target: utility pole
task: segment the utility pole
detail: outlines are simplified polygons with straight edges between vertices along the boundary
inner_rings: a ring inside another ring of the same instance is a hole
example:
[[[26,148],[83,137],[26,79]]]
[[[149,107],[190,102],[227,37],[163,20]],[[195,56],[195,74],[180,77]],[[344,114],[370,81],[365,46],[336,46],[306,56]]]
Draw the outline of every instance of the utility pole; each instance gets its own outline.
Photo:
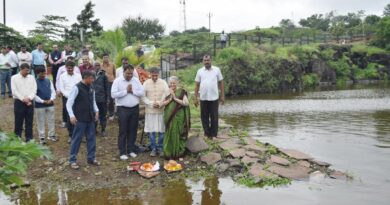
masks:
[[[5,27],[6,25],[6,0],[3,0],[3,23]]]
[[[213,16],[211,12],[209,12],[207,16],[208,16],[209,22],[209,33],[211,33],[211,17]]]
[[[183,7],[183,11],[184,25],[184,31],[188,30],[187,29],[186,14],[186,5],[185,0],[180,0],[180,3]]]

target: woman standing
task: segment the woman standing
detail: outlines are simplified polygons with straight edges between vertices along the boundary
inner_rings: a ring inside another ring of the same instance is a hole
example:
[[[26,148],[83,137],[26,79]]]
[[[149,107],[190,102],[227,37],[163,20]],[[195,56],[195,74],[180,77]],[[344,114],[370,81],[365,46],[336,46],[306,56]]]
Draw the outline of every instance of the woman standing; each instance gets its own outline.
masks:
[[[177,76],[172,76],[169,81],[170,90],[170,94],[167,98],[166,104],[167,103],[164,113],[164,120],[166,127],[166,131],[163,144],[164,156],[167,158],[177,158],[183,155],[185,150],[185,146],[189,130],[190,130],[190,114],[189,103],[187,93],[184,89],[178,87],[179,80]]]

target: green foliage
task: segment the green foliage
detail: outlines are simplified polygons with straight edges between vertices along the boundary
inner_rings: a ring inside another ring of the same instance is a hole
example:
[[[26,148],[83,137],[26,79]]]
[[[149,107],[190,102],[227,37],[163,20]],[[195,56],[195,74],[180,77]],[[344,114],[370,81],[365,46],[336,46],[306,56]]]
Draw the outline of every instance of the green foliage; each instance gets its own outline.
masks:
[[[202,64],[196,64],[182,70],[178,70],[175,75],[180,78],[180,84],[186,88],[187,89],[192,91],[193,89],[194,91],[194,81],[196,76],[197,70],[203,66]]]
[[[160,50],[156,49],[154,52],[146,53],[142,56],[138,57],[136,53],[137,46],[133,46],[130,48],[126,48],[119,51],[116,56],[114,60],[115,66],[120,67],[122,63],[121,64],[121,60],[124,56],[128,58],[128,63],[136,67],[141,65],[143,63],[146,69],[154,66],[159,67],[160,61]]]
[[[304,88],[313,88],[318,85],[319,81],[319,78],[317,74],[313,73],[308,73],[310,74],[304,74],[302,78]]]
[[[99,36],[103,30],[103,28],[100,24],[98,18],[94,19],[93,19],[95,15],[94,12],[93,7],[96,5],[89,1],[85,6],[85,7],[77,17],[77,23],[72,24],[70,29],[65,29],[65,39],[73,45],[81,45],[81,41],[80,37],[81,29],[83,30],[84,42],[89,42],[95,36]]]
[[[305,19],[301,19],[299,22],[300,25],[304,27],[312,28],[324,31],[327,31],[329,28],[330,21],[330,17],[328,14],[322,15],[324,14],[314,14]]]
[[[9,185],[14,184],[19,185],[23,185],[23,180],[19,177],[25,174],[29,162],[40,157],[44,157],[51,158],[50,152],[47,148],[43,146],[33,142],[25,143],[19,138],[14,135],[8,134],[0,131],[0,190],[8,194],[10,193]]]
[[[364,79],[378,79],[379,75],[378,70],[379,65],[374,63],[369,63],[365,69],[361,69],[357,68],[355,71],[355,78],[359,80]]]
[[[389,17],[390,15],[390,4],[387,4],[384,9],[383,14],[384,16]]]
[[[330,48],[325,48],[327,49],[322,50],[320,53],[321,58],[325,60],[332,60],[334,55],[336,52],[335,50]]]
[[[250,35],[254,35],[258,36],[259,35],[263,37],[269,38],[276,37],[280,37],[281,35],[282,30],[279,28],[255,28],[257,29],[249,30],[241,33],[244,34]]]
[[[43,19],[40,20],[35,22],[37,25],[35,29],[29,31],[29,36],[32,37],[39,35],[44,36],[47,40],[56,41],[57,41],[63,38],[64,36],[65,29],[67,29],[67,25],[63,25],[69,20],[64,16],[48,15],[43,15]]]
[[[163,52],[168,53],[179,53],[183,52],[192,53],[195,47],[197,53],[198,53],[200,57],[201,55],[207,53],[211,53],[213,44],[212,45],[212,40],[209,32],[198,32],[196,33],[192,33],[190,34],[186,33],[182,33],[175,37],[171,36],[166,37],[164,38],[160,41],[158,43],[162,49]]]
[[[248,176],[249,175],[245,175],[243,176],[238,178],[237,181],[240,184],[244,185],[248,187],[258,187],[260,188],[270,186],[274,187],[291,184],[291,180],[287,179],[288,178],[275,177],[271,177],[259,176],[261,180],[257,180],[252,177]]]
[[[336,61],[328,61],[328,65],[333,69],[335,70],[337,79],[340,82],[346,81],[350,76],[351,72],[351,65],[348,61],[348,60],[344,55],[343,58],[340,59]]]
[[[136,42],[137,41],[143,41],[147,40],[151,38],[155,39],[159,39],[163,34],[165,30],[165,27],[160,23],[158,19],[148,19],[141,17],[143,16],[139,16],[134,18],[133,17],[129,17],[123,20],[122,24],[122,28],[126,36],[126,41],[127,39],[128,44],[132,44]]]
[[[116,59],[117,54],[123,50],[127,45],[126,41],[126,37],[124,33],[121,28],[117,28],[113,30],[104,31],[101,36],[97,37],[96,36],[93,40],[96,48],[104,52],[108,52],[111,55],[112,59]]]

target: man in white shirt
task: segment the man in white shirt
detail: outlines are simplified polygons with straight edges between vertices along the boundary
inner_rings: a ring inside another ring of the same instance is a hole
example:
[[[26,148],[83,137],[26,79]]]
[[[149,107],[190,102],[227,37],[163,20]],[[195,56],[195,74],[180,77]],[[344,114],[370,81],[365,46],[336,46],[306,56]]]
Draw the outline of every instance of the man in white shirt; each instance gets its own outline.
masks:
[[[30,52],[27,51],[26,47],[27,46],[23,44],[22,46],[21,44],[21,51],[17,53],[17,56],[19,60],[19,66],[24,63],[26,63],[31,66],[32,57]]]
[[[76,52],[73,51],[70,45],[65,45],[64,47],[64,51],[62,51],[62,55],[61,53],[63,62],[65,64],[67,60],[69,57],[73,57],[73,59],[76,58]]]
[[[122,76],[123,76],[123,67],[127,65],[128,65],[128,59],[127,57],[123,57],[121,60],[122,64],[122,66],[116,69],[116,78],[118,78]],[[139,78],[139,76],[136,69],[133,69],[133,77],[137,78],[138,80]]]
[[[80,74],[74,72],[75,63],[69,60],[66,64],[67,72],[62,74],[59,81],[60,81],[59,85],[60,91],[61,92],[60,96],[62,96],[63,107],[65,110],[63,108],[63,113],[64,111],[66,115],[66,125],[68,130],[69,138],[68,143],[70,143],[74,127],[70,120],[68,112],[66,108],[66,104],[69,97],[70,92],[74,86],[82,80],[82,78]]]
[[[67,70],[66,65],[62,65],[58,70],[56,78],[55,88],[58,96],[62,96],[61,91],[59,84],[60,84],[60,77],[62,74],[67,72]],[[62,113],[62,120],[61,127],[66,127],[66,123],[68,118],[67,117],[67,113],[66,108],[67,107],[63,106]],[[73,72],[76,73],[81,74],[79,68],[76,66],[74,66]],[[67,62],[71,61],[74,62],[74,57],[70,56],[69,56],[67,60]],[[63,105],[67,102],[62,101]],[[64,99],[63,97],[62,100]]]
[[[19,63],[19,62],[18,58],[16,54],[13,50],[11,46],[7,46],[7,50],[9,57],[10,55],[9,59],[9,63],[11,67],[11,71],[12,73],[10,74],[14,75],[16,74],[18,69]]]
[[[14,114],[15,118],[14,125],[14,132],[17,136],[21,137],[23,129],[23,122],[25,125],[25,132],[26,142],[27,142],[33,139],[33,134],[32,130],[33,122],[34,108],[33,101],[36,95],[37,90],[37,86],[35,78],[29,74],[30,70],[30,66],[27,64],[22,64],[20,68],[20,72],[11,78],[11,84],[12,92],[14,100]]]
[[[134,68],[130,65],[126,65],[122,68],[124,69],[123,75],[114,80],[111,91],[111,95],[116,101],[117,110],[119,127],[118,146],[121,160],[128,160],[128,155],[134,158],[138,156],[136,153],[140,150],[135,144],[137,135],[137,131],[139,119],[139,108],[140,98],[144,96],[144,89],[141,83],[137,78],[133,77]]]
[[[204,131],[204,135],[210,138],[217,137],[218,133],[218,113],[219,105],[218,100],[223,104],[224,102],[224,84],[223,77],[219,68],[211,65],[211,56],[206,54],[203,58],[204,67],[200,68],[197,72],[195,80],[195,105],[198,106],[199,104],[199,100],[200,98],[201,114],[201,118],[202,124]]]
[[[7,55],[7,51],[5,47],[3,47],[1,48],[0,59],[0,71],[1,89],[1,98],[4,99],[5,99],[6,89],[6,85],[8,88],[8,96],[11,97],[12,97],[11,86],[11,73],[9,61],[9,55]]]
[[[225,48],[226,47],[226,43],[228,39],[228,36],[223,30],[220,36],[220,38],[221,48]]]

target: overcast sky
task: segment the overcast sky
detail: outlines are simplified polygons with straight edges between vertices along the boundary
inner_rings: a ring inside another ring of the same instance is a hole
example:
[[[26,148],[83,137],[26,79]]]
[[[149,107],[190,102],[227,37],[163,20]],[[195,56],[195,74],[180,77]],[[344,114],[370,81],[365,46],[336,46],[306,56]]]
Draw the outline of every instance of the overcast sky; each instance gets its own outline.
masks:
[[[332,10],[336,10],[338,14],[343,14],[360,10],[365,10],[367,14],[371,14],[382,15],[383,9],[390,1],[388,0],[186,0],[187,20],[187,29],[194,28],[198,28],[202,26],[208,27],[208,20],[207,13],[212,12],[211,23],[211,31],[218,32],[224,30],[229,32],[233,31],[256,28],[256,26],[265,27],[269,27],[278,24],[281,19],[286,18],[293,19],[296,24],[300,19],[315,13],[326,13]],[[163,25],[165,25],[167,33],[172,30],[183,30],[183,14],[182,7],[179,0],[92,0],[95,5],[95,16],[100,19],[101,23],[106,30],[120,25],[123,19],[129,16],[136,16],[140,14],[145,17],[152,18],[158,18]],[[35,27],[34,22],[42,18],[45,14],[66,16],[69,20],[69,24],[76,22],[76,17],[84,7],[88,0],[7,0],[7,25],[12,27],[25,34],[31,29]],[[1,19],[3,15],[1,8]]]

